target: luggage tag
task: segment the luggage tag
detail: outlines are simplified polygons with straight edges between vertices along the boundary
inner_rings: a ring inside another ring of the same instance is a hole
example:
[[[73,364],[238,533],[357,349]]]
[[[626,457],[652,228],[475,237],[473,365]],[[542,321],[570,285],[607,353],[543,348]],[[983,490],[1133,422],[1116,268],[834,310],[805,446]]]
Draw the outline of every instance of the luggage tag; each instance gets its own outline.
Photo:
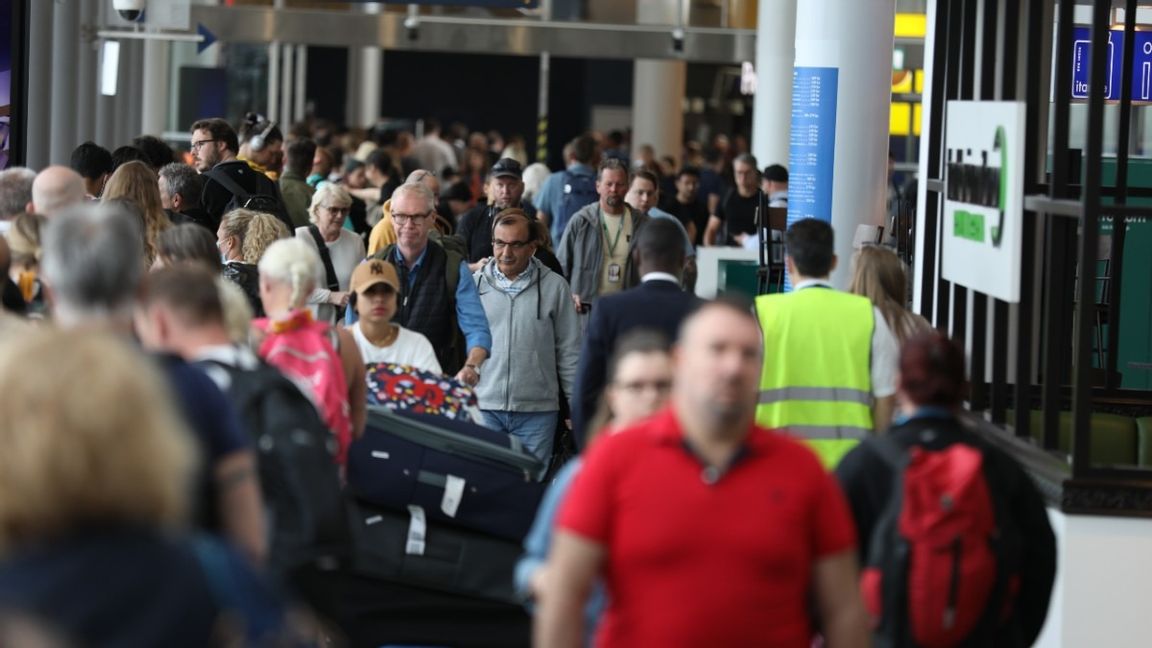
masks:
[[[411,555],[424,555],[426,544],[425,540],[427,527],[426,522],[425,513],[422,507],[414,505],[409,505],[408,509],[411,516],[410,525],[408,531],[406,547],[406,554]]]
[[[446,479],[445,488],[441,504],[441,510],[449,517],[454,518],[461,502],[466,483],[465,479],[452,475],[447,475]]]
[[[608,265],[608,273],[607,278],[610,283],[619,283],[622,275],[622,270],[620,265],[616,263],[613,263]]]

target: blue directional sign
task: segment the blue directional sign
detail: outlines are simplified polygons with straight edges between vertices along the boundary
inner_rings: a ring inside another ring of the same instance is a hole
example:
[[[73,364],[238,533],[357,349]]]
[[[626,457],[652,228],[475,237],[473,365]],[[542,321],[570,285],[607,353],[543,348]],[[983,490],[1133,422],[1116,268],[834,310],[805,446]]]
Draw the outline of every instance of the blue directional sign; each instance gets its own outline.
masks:
[[[1134,35],[1133,57],[1130,66],[1133,71],[1131,97],[1133,101],[1152,101],[1152,32],[1138,30]],[[1091,33],[1089,27],[1077,27],[1073,29],[1072,76],[1071,95],[1073,99],[1087,100],[1089,91]],[[1119,101],[1121,89],[1121,77],[1123,70],[1122,60],[1124,44],[1124,30],[1111,30],[1109,33],[1107,74],[1105,80],[1105,98],[1109,101]]]

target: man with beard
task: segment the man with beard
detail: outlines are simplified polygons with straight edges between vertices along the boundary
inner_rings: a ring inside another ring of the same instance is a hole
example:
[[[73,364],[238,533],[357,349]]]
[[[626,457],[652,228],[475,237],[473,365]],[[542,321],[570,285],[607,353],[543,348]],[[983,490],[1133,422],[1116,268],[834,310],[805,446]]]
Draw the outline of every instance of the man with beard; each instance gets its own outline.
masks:
[[[247,207],[271,212],[292,231],[292,222],[285,208],[278,186],[264,174],[256,171],[247,163],[237,157],[240,147],[236,131],[224,119],[212,118],[199,120],[191,125],[190,148],[195,169],[201,173],[205,180],[201,203],[208,216],[208,224],[219,223],[225,212],[236,207]],[[274,210],[267,209],[269,200],[277,205]],[[255,201],[261,204],[248,204]]]
[[[858,589],[855,528],[843,495],[811,450],[784,435],[755,425],[754,419],[762,353],[760,330],[747,305],[717,300],[687,319],[674,355],[674,381],[671,406],[647,420],[594,442],[559,514],[537,620],[536,645],[579,647],[583,637],[584,603],[597,577],[603,577],[609,605],[596,637],[598,646],[768,645],[807,648],[818,629],[831,647],[868,646],[866,615]]]
[[[629,170],[621,160],[608,159],[601,164],[596,185],[600,200],[576,211],[564,232],[557,253],[565,277],[569,280],[574,303],[580,313],[587,315],[598,297],[627,289],[639,283],[632,252],[637,235],[648,219],[646,215],[630,208],[625,202],[630,180]]]

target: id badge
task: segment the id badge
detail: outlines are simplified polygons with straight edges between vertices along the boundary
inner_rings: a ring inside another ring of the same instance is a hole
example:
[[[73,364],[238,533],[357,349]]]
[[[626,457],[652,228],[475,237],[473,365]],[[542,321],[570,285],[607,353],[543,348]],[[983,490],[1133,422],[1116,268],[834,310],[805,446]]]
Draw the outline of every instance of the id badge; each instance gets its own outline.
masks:
[[[608,273],[607,278],[610,283],[619,283],[622,275],[622,269],[620,265],[616,263],[613,263],[608,265]]]

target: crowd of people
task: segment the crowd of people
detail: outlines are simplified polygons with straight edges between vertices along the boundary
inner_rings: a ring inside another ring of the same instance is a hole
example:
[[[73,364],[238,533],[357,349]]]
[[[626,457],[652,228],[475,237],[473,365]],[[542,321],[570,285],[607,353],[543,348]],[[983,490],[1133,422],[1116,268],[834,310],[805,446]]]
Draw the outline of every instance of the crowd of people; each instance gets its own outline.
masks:
[[[473,396],[476,424],[509,436],[537,461],[547,488],[512,580],[533,613],[535,645],[870,645],[1031,645],[1043,626],[1055,569],[1055,544],[1039,494],[1019,465],[974,432],[965,414],[964,352],[907,308],[907,269],[892,249],[869,244],[856,251],[848,292],[831,286],[836,232],[823,220],[802,220],[780,233],[792,292],[705,301],[693,294],[697,248],[763,240],[758,209],[787,206],[788,171],[778,163],[761,168],[742,138],[719,137],[660,160],[648,145],[629,153],[623,133],[583,133],[564,146],[564,169],[529,163],[523,141],[425,121],[421,138],[403,128],[344,133],[321,121],[288,129],[250,113],[237,129],[219,117],[197,120],[178,148],[147,135],[112,151],[91,142],[79,144],[66,165],[0,171],[0,267],[4,284],[0,351],[0,638],[9,625],[62,645],[173,646],[403,643],[403,637],[364,637],[341,623],[342,590],[327,579],[335,551],[301,534],[296,507],[339,507],[350,451],[370,426],[377,366],[398,366],[440,377]]]

